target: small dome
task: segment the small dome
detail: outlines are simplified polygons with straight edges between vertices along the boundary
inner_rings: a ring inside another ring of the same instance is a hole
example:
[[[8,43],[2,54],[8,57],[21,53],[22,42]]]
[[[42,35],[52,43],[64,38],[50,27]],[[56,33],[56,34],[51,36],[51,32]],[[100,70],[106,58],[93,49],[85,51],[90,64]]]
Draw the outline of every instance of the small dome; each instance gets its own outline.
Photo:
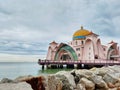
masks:
[[[82,25],[81,28],[81,29],[77,31],[73,34],[73,40],[80,39],[85,39],[85,36],[89,35],[90,33],[91,35],[91,32],[87,30],[83,29]]]

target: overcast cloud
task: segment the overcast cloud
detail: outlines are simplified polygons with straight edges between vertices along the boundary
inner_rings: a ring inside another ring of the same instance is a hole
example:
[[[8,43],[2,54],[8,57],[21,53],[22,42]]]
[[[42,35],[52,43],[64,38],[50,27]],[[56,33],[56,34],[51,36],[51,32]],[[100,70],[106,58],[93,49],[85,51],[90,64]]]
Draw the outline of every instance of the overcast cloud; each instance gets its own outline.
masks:
[[[102,42],[106,44],[112,40],[113,40],[119,43],[120,35],[120,4],[119,0],[1,0],[0,3],[0,51],[1,55],[3,54],[24,55],[46,55],[49,43],[54,40],[60,43],[60,42],[64,42],[66,43],[72,40],[72,36],[75,31],[79,29],[82,24],[86,30],[87,29],[99,35],[102,40]]]

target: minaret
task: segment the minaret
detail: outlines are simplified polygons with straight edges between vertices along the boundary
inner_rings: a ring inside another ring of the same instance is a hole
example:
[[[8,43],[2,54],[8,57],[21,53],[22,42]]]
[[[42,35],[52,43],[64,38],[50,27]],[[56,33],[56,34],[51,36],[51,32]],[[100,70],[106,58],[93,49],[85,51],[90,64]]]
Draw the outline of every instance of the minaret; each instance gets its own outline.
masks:
[[[58,43],[57,44],[54,40],[53,42],[51,42],[48,49],[48,53],[46,59],[50,60],[54,60],[54,58],[56,51]]]

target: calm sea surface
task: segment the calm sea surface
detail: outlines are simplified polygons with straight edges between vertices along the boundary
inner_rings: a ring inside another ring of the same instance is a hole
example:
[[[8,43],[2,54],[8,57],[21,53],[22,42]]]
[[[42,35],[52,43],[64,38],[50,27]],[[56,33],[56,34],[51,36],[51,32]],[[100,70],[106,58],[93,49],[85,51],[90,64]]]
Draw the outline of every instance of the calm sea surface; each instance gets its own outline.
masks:
[[[40,64],[39,66],[37,62],[0,62],[0,80],[3,78],[7,78],[14,79],[20,76],[31,75],[35,76],[40,75],[46,75],[55,73],[62,70],[71,70],[69,69],[50,69],[42,70]]]

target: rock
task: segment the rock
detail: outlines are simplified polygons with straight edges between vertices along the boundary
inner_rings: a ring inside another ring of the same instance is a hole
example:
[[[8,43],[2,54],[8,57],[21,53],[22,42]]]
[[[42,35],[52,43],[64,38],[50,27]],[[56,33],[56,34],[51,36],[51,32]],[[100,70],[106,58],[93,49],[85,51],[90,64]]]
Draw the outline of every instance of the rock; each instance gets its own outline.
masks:
[[[83,78],[80,80],[80,84],[84,85],[86,89],[87,90],[94,90],[95,88],[95,84],[91,81],[85,78]]]
[[[14,81],[10,79],[6,78],[4,78],[0,81],[0,85],[2,83],[13,83]]]
[[[15,79],[14,82],[18,82],[25,81],[34,77],[32,75],[28,75],[26,76],[20,76]]]
[[[48,82],[46,90],[65,90],[63,89],[62,88],[62,82],[60,81],[61,80],[54,76],[48,76]]]
[[[103,77],[105,74],[109,72],[109,70],[105,67],[101,67],[103,68],[96,68],[96,71],[94,72],[95,74]]]
[[[95,83],[96,88],[103,90],[108,90],[108,87],[104,80],[103,81],[102,76],[99,76],[95,75],[89,78],[92,82],[93,80],[94,85]]]
[[[115,88],[115,85],[109,82],[108,84],[107,82],[108,87],[111,88]]]
[[[108,69],[109,69],[113,72],[110,73],[114,72],[112,73],[120,73],[119,69],[120,71],[120,66],[119,65],[115,65],[113,66],[109,66]]]
[[[119,81],[119,75],[116,73],[109,73],[105,74],[105,76],[103,78],[103,79],[106,83],[110,83],[109,82],[114,84]]]
[[[107,89],[110,90],[120,90],[116,88],[109,88],[111,89]]]
[[[94,74],[93,71],[88,70],[84,69],[82,70],[75,70],[75,73],[78,77],[79,75],[80,80],[82,77],[88,78],[92,76]]]
[[[117,90],[120,90],[120,87],[118,87]]]
[[[74,86],[73,88],[73,85],[71,85],[68,79],[66,79],[68,78],[63,75],[56,75],[56,76],[62,83],[62,90],[73,90]]]
[[[55,75],[61,79],[63,80],[63,78],[66,78],[66,82],[67,80],[68,82],[73,88],[76,87],[75,81],[74,80],[74,76],[70,73],[72,72],[63,71],[61,71],[55,74]]]
[[[34,77],[26,80],[26,82],[30,84],[33,89],[34,90],[45,90],[46,86],[46,82],[45,84],[46,80],[45,77],[41,76],[37,76],[39,77]]]
[[[114,84],[116,88],[117,87],[120,87],[120,82],[118,82]]]
[[[84,85],[80,84],[77,84],[76,90],[86,90]]]
[[[0,90],[33,90],[30,85],[25,82],[21,82],[19,83],[6,83],[0,84]]]

